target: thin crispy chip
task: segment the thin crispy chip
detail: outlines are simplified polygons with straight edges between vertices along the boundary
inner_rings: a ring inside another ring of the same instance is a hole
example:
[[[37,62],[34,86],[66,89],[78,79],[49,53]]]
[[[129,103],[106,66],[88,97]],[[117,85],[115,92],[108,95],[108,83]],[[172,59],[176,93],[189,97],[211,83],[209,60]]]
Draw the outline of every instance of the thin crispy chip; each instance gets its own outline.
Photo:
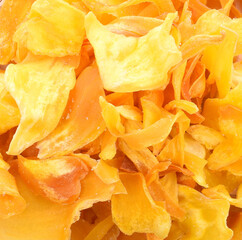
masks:
[[[232,198],[229,194],[229,193],[224,185],[218,185],[215,187],[207,189],[203,189],[202,193],[208,197],[214,199],[222,199],[227,200],[230,204],[235,206],[239,208],[242,208],[242,196],[239,196],[238,192],[242,190],[239,190],[238,188],[237,197],[238,198]],[[242,185],[240,185],[240,189],[242,189]]]
[[[240,18],[236,18],[232,19],[227,16],[224,14],[214,9],[212,9],[203,14],[198,20],[195,25],[195,29],[196,34],[213,34],[217,32],[222,26],[227,28],[230,29],[238,34],[238,42],[236,46],[235,56],[242,53],[242,31],[240,26],[241,26],[242,19]]]
[[[0,9],[0,27],[1,25],[0,32],[0,64],[4,64],[3,65],[8,63],[14,58],[15,54],[16,47],[14,44],[13,40],[13,36],[18,26],[25,18],[29,11],[34,0],[17,0],[19,1],[11,0],[4,0],[4,4],[3,5]]]
[[[201,125],[192,125],[187,131],[195,140],[204,145],[205,145],[206,148],[210,150],[213,149],[224,140],[224,139],[223,135],[219,132],[211,128]]]
[[[101,151],[99,155],[100,158],[104,160],[113,159],[116,154],[116,143],[117,137],[114,136],[109,133],[109,131],[105,131],[101,139]]]
[[[205,159],[206,155],[206,151],[205,147],[198,142],[193,139],[190,135],[186,134],[184,135],[185,143],[184,150],[187,152],[192,154],[200,158]]]
[[[4,220],[0,219],[1,230],[0,231],[0,239],[17,240],[15,239],[22,240],[32,239],[39,240],[68,240],[70,237],[70,227],[72,223],[78,219],[79,215],[78,208],[76,204],[68,205],[61,205],[57,203],[54,203],[33,193],[24,183],[20,178],[15,176],[20,193],[23,196],[27,203],[26,209],[20,214],[16,215]]]
[[[26,206],[26,203],[23,197],[21,196],[19,192],[14,178],[8,171],[10,167],[2,158],[1,153],[0,156],[0,183],[1,181],[0,188],[0,218],[5,219],[21,213],[22,212],[23,212]]]
[[[80,53],[81,47],[84,37],[85,30],[84,29],[84,13],[81,11],[62,0],[36,0],[32,7],[27,21],[22,24],[19,31],[18,29],[13,39],[17,42],[22,42],[23,46],[19,46],[20,48],[25,47],[29,50],[35,54],[41,55],[45,55],[55,57],[60,57],[68,55],[77,55]],[[24,35],[21,34],[23,30],[26,31]]]
[[[176,16],[176,14],[169,14],[164,23],[160,26],[153,29],[146,35],[140,38],[127,37],[109,32],[106,28],[99,23],[94,14],[90,13],[86,16],[85,28],[86,26],[87,37],[94,48],[97,63],[99,67],[100,73],[105,89],[117,92],[129,92],[141,90],[147,90],[154,89],[159,87],[163,88],[167,85],[168,81],[167,73],[171,67],[178,63],[181,59],[181,54],[176,46],[173,38],[169,34],[173,20]],[[154,45],[159,51],[158,55],[151,54]],[[144,49],[143,47],[145,43],[146,47]],[[160,65],[162,66],[162,70],[160,70]]]
[[[166,0],[159,1],[157,0],[147,0],[149,1],[141,0],[133,0],[123,1],[113,0],[108,2],[101,0],[97,0],[93,1],[89,0],[84,0],[84,2],[93,12],[102,13],[109,13],[114,15],[115,16],[121,16],[124,14],[125,10],[124,9],[129,6],[136,5],[133,7],[137,7],[138,4],[144,2],[149,2],[154,3],[156,4],[158,8],[160,13],[165,12],[174,12],[175,10],[172,1]]]
[[[12,128],[18,125],[20,121],[20,113],[16,103],[12,97],[6,89],[4,81],[4,73],[0,72],[0,134],[2,134],[6,132]]]
[[[127,194],[126,190],[124,186],[120,180],[117,182],[110,184],[106,184],[92,171],[89,172],[89,173],[81,182],[82,189],[79,197],[78,202],[79,209],[87,209],[93,206],[93,204],[99,202],[103,202],[111,200],[111,196],[115,194]]]
[[[112,227],[114,224],[112,220],[112,216],[109,216],[102,221],[97,224],[88,234],[84,239],[85,240],[102,240],[108,232]]]
[[[164,108],[169,111],[175,109],[180,109],[187,112],[187,113],[192,114],[197,113],[199,110],[197,106],[192,102],[190,102],[186,100],[172,100],[174,101],[170,101]]]
[[[158,164],[158,160],[156,158],[151,152],[148,148],[146,148],[139,150],[135,150],[129,147],[123,140],[119,140],[119,142],[118,142],[120,150],[133,162],[137,169],[145,174],[150,170],[157,164]]]
[[[111,184],[119,181],[119,178],[118,169],[114,167],[110,166],[102,160],[100,160],[96,166],[93,169],[96,175],[106,184]]]
[[[198,239],[202,240],[209,239],[214,239],[220,235],[221,240],[226,240],[231,239],[232,235],[232,230],[227,227],[226,223],[226,219],[228,214],[229,208],[229,203],[225,200],[218,200],[210,199],[206,197],[202,194],[195,190],[189,187],[183,185],[179,185],[179,202],[181,206],[185,209],[187,213],[184,221],[178,223],[178,224],[184,233],[184,237],[180,239]]]
[[[135,232],[139,232],[154,233],[161,238],[165,238],[168,234],[170,226],[170,218],[168,213],[160,206],[155,204],[151,197],[145,184],[145,180],[142,174],[138,173],[128,174],[130,173],[121,173],[120,177],[124,185],[127,190],[127,194],[113,195],[111,200],[112,204],[112,213],[113,219],[121,231],[129,235],[133,234]],[[135,205],[133,204],[135,201]]]
[[[69,91],[74,87],[75,81],[75,73],[73,67],[65,64],[62,59],[55,59],[44,57],[30,56],[23,62],[15,65],[11,64],[8,66],[5,75],[5,81],[6,87],[15,100],[20,110],[21,116],[21,120],[17,130],[9,147],[8,154],[17,155],[37,141],[41,140],[51,132],[57,126],[65,107],[68,99]]]
[[[213,152],[208,159],[208,165],[209,169],[214,170],[218,170],[223,169],[228,166],[238,161],[242,155],[242,140],[240,139],[228,139],[224,141],[215,148]]]
[[[219,97],[222,98],[226,96],[229,91],[231,82],[233,59],[235,48],[237,42],[238,36],[236,32],[232,31],[229,29],[223,28],[224,32],[225,30],[225,35],[224,39],[218,46],[214,45],[214,46],[207,47],[203,54],[202,62],[206,65],[207,69],[211,72],[209,77],[212,81],[216,81],[217,89],[218,89]]]
[[[131,133],[128,133],[122,136],[122,137],[128,145],[135,149],[141,149],[158,143],[161,142],[167,138],[175,122],[180,122],[185,124],[187,129],[188,128],[189,120],[186,116],[182,111],[179,111],[176,115],[170,114],[165,117],[162,118],[153,124],[148,127],[141,130],[138,130]]]
[[[77,157],[72,156],[68,157],[55,158],[43,160],[32,160],[19,156],[18,161],[18,167],[20,175],[29,187],[30,187],[36,192],[48,198],[52,201],[62,203],[72,203],[79,197],[81,190],[80,180],[81,180],[87,175],[89,170],[87,166]]]
[[[53,132],[37,145],[40,150],[38,157],[43,158],[49,157],[55,155],[63,155],[77,149],[82,147],[96,139],[104,130],[105,126],[101,114],[101,109],[99,103],[99,97],[104,95],[104,94],[100,78],[96,67],[87,67],[78,78],[75,87],[70,93],[69,99],[66,108],[60,121],[56,128]]]
[[[185,211],[179,206],[178,201],[178,189],[176,175],[175,173],[170,173],[163,177],[160,181],[158,180],[152,182],[149,187],[149,191],[151,195],[155,201],[164,201],[165,203],[165,208],[168,213],[173,217],[177,218],[178,219],[183,219],[185,215]]]
[[[191,153],[185,152],[185,156],[184,163],[187,168],[188,169],[195,175],[191,177],[199,184],[199,185],[204,187],[208,187],[208,185],[206,179],[206,175],[204,169],[204,168],[207,163],[208,162],[204,159],[200,158],[197,156]]]
[[[231,105],[224,105],[226,106],[221,106],[219,109],[219,127],[222,133],[226,136],[230,138],[236,137],[241,138],[242,138],[242,109],[240,109]]]

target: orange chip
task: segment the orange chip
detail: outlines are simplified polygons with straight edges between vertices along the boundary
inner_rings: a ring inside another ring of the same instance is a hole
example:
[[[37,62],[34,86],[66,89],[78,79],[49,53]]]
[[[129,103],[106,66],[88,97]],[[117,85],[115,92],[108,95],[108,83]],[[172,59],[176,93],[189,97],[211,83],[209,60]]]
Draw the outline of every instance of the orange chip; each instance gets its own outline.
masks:
[[[80,180],[82,180],[88,173],[88,167],[77,157],[72,156],[68,157],[55,158],[43,160],[32,160],[19,156],[18,161],[18,167],[20,175],[26,183],[29,186],[36,192],[48,198],[52,201],[62,203],[72,203],[79,197],[81,190]]]
[[[37,147],[40,149],[38,157],[43,158],[49,157],[55,155],[63,155],[77,149],[82,147],[96,139],[104,130],[105,126],[101,115],[101,111],[98,98],[104,94],[100,78],[96,67],[87,67],[80,75],[77,80],[75,87],[70,93],[69,100],[62,117],[59,123],[54,131],[42,141],[38,143]]]
[[[170,227],[170,217],[168,213],[160,206],[155,204],[151,197],[145,184],[145,180],[142,174],[138,173],[122,173],[120,176],[122,182],[127,190],[127,194],[123,194],[113,195],[111,200],[112,206],[112,212],[113,220],[120,230],[126,234],[130,235],[136,232],[140,232],[153,233],[161,238],[165,238],[168,234]]]

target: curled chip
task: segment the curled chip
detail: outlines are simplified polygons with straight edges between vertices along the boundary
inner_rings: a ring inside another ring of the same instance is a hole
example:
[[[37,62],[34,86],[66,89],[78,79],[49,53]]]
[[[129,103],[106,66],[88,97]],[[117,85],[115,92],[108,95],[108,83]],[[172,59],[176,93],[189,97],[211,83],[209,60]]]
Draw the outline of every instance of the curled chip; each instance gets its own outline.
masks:
[[[0,0],[0,240],[220,240],[242,240],[242,36],[242,0],[16,0]]]

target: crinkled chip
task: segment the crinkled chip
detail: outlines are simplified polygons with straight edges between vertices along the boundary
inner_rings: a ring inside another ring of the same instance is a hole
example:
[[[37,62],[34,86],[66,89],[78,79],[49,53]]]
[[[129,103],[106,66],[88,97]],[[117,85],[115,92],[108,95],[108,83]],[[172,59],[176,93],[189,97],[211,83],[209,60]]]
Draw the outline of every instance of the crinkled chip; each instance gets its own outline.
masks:
[[[170,227],[170,218],[169,214],[165,211],[163,207],[156,205],[149,193],[145,183],[145,179],[141,173],[121,173],[120,177],[127,191],[127,194],[123,194],[113,195],[111,200],[112,206],[112,214],[114,223],[118,226],[121,231],[128,235],[130,235],[136,232],[154,233],[161,238],[165,238],[168,234]]]
[[[232,138],[234,139],[228,139],[224,141],[216,147],[211,155],[209,156],[208,161],[208,168],[212,170],[219,170],[224,169],[228,166],[238,161],[242,156],[242,140],[240,139]]]
[[[94,140],[104,131],[105,125],[102,118],[100,105],[99,104],[99,97],[104,95],[102,85],[98,71],[96,67],[90,66],[85,69],[80,75],[77,80],[74,89],[70,93],[69,99],[65,110],[60,121],[55,130],[50,133],[45,139],[38,143],[39,153],[38,157],[44,158],[56,155],[64,155],[84,146]]]
[[[232,230],[228,228],[226,224],[226,220],[228,215],[229,208],[229,204],[226,200],[214,199],[210,199],[205,196],[199,192],[189,187],[183,185],[179,185],[179,201],[180,205],[186,212],[186,217],[184,221],[178,223],[180,229],[184,232],[184,236],[179,239],[205,240],[210,239],[215,239],[219,237],[222,240],[230,240],[233,234]]]
[[[16,30],[16,29],[19,25],[25,18],[29,12],[30,9],[32,4],[33,4],[34,0],[19,0],[15,1],[11,0],[4,0],[4,3],[0,10],[0,27],[1,25],[0,32],[0,64],[4,64],[3,65],[8,63],[13,59],[15,55],[16,47],[13,41],[13,36]]]
[[[187,131],[195,140],[202,144],[206,146],[206,148],[210,150],[213,149],[224,140],[224,139],[223,135],[219,132],[211,128],[201,125],[192,125]]]
[[[74,87],[75,81],[75,73],[73,68],[64,62],[64,60],[45,57],[29,56],[26,60],[18,64],[10,64],[7,68],[5,74],[5,84],[7,89],[15,100],[20,110],[21,118],[20,123],[9,147],[8,154],[13,155],[17,155],[37,141],[41,140],[49,134],[57,125],[66,106],[70,90]]]
[[[93,169],[97,176],[106,184],[111,184],[119,181],[119,178],[118,169],[107,164],[104,160],[100,160],[96,166]]]
[[[19,192],[14,178],[8,171],[10,167],[2,158],[1,153],[0,155],[0,218],[5,219],[9,218],[15,215],[17,215],[24,211],[25,207],[26,207],[26,203],[24,199],[20,194]]]
[[[27,159],[19,155],[18,162],[18,167],[20,175],[27,185],[35,191],[42,195],[48,198],[52,201],[60,203],[71,203],[75,201],[79,196],[81,191],[81,186],[80,181],[87,175],[89,170],[85,163],[81,161],[81,159],[77,157],[71,156],[64,156],[59,158],[55,158],[43,160],[37,160]]]
[[[68,55],[79,55],[85,32],[84,27],[84,13],[80,10],[61,0],[36,0],[32,6],[28,19],[21,27],[20,25],[21,30],[16,32],[14,39],[17,42],[22,42],[19,47],[24,48],[25,47],[33,53],[40,55],[46,55],[54,57],[60,57]],[[21,35],[22,31],[25,31],[25,35]]]
[[[10,129],[18,125],[20,121],[20,113],[17,105],[13,98],[6,89],[4,81],[4,73],[1,73],[0,71],[0,134],[2,134],[6,132]]]
[[[181,54],[176,46],[173,38],[170,33],[172,23],[176,16],[176,14],[169,14],[163,24],[153,29],[146,35],[140,38],[128,37],[112,33],[109,31],[98,21],[93,13],[90,13],[86,16],[85,25],[87,37],[94,48],[96,59],[105,90],[110,90],[116,92],[130,92],[134,91],[154,89],[159,87],[164,88],[168,83],[168,78],[167,73],[174,65],[181,61]],[[156,52],[152,51],[156,48]]]

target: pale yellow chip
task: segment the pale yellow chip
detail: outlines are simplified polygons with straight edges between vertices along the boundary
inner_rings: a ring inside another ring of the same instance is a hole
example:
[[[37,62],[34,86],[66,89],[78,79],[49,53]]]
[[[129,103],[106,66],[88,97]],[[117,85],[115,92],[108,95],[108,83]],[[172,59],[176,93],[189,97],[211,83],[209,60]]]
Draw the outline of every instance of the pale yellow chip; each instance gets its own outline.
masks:
[[[183,231],[184,235],[181,239],[205,240],[210,239],[215,239],[219,236],[220,240],[226,240],[231,239],[233,234],[232,230],[227,227],[226,222],[230,205],[227,200],[219,200],[209,199],[199,192],[189,187],[180,184],[179,189],[179,202],[182,208],[184,208],[186,212],[186,217],[184,221],[178,223],[179,227]]]
[[[20,110],[21,116],[20,123],[9,147],[8,153],[12,155],[17,155],[34,143],[41,140],[49,134],[57,125],[66,106],[70,90],[73,88],[76,80],[75,73],[73,67],[65,64],[64,60],[45,57],[29,56],[25,61],[15,65],[11,63],[7,68],[5,74],[5,84],[7,89],[15,100]]]
[[[4,73],[0,72],[0,134],[2,134],[9,130],[10,129],[18,125],[20,121],[20,113],[17,105],[13,98],[6,89],[4,81]]]
[[[145,90],[154,89],[160,87],[164,89],[168,83],[168,78],[167,73],[174,65],[181,61],[181,53],[177,48],[174,40],[170,33],[172,22],[176,18],[176,14],[169,14],[163,24],[153,29],[146,35],[140,38],[128,37],[112,33],[109,31],[98,21],[93,13],[90,13],[86,16],[85,25],[87,37],[94,48],[96,59],[98,65],[105,89],[117,92],[131,92],[141,90]],[[160,54],[154,54],[153,49],[155,49]]]
[[[79,55],[85,32],[84,27],[84,13],[73,6],[61,0],[36,0],[32,6],[28,19],[17,31],[14,36],[14,41],[20,43],[18,48],[26,48],[35,54],[56,57],[60,57],[68,55]],[[24,29],[25,35],[21,34]]]

